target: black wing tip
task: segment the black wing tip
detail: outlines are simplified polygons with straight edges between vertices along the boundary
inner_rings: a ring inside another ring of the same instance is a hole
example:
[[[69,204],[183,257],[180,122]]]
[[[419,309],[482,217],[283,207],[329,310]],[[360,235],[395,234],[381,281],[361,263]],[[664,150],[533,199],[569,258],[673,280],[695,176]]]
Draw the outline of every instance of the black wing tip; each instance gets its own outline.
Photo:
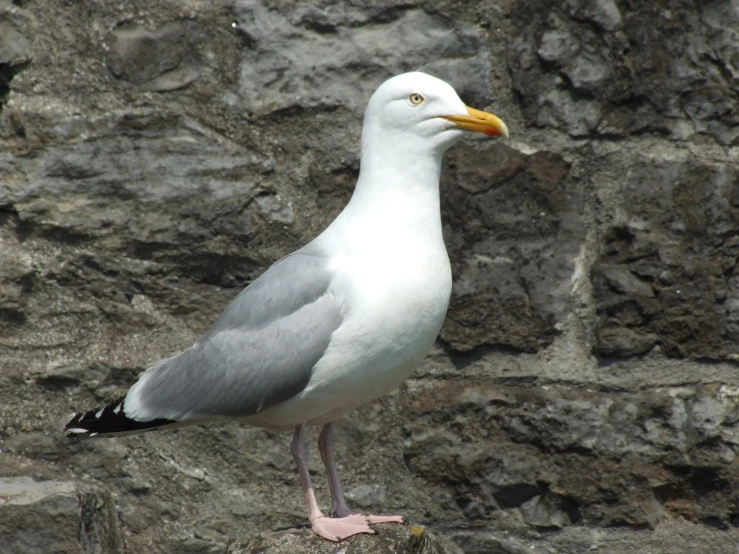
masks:
[[[96,408],[92,410],[75,414],[65,426],[65,435],[71,440],[76,441],[100,437],[128,434],[154,430],[159,427],[175,423],[175,421],[161,418],[148,421],[138,421],[127,417],[124,412],[125,396],[106,404],[103,408]]]

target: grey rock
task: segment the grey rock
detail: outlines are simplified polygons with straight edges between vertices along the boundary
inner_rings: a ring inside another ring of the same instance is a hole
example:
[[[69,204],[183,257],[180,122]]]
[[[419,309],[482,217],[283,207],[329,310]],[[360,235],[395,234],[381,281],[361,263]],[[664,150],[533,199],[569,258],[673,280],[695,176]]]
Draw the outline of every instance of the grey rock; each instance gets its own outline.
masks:
[[[572,259],[580,246],[582,229],[580,218],[581,194],[568,178],[570,163],[557,153],[541,151],[528,155],[504,145],[492,144],[453,152],[447,156],[450,169],[442,189],[443,205],[449,232],[458,234],[460,245],[450,250],[455,280],[453,297],[441,336],[453,349],[462,352],[489,345],[503,345],[526,351],[536,351],[551,343],[557,335],[557,324],[567,310],[567,298],[572,272]]]
[[[428,526],[449,554],[505,552],[571,553],[734,552],[737,536],[737,338],[739,331],[737,260],[737,15],[731,2],[626,5],[606,0],[527,2],[370,1],[138,2],[110,3],[5,2],[0,13],[0,474],[63,483],[84,479],[120,526],[116,552],[222,553],[230,539],[295,528],[310,538],[287,435],[233,425],[214,425],[76,445],[64,441],[60,428],[71,413],[120,396],[146,367],[193,344],[237,293],[270,264],[318,234],[347,202],[357,177],[362,111],[372,89],[387,76],[408,69],[423,69],[450,80],[468,104],[500,114],[512,132],[507,142],[467,137],[445,157],[440,190],[444,235],[454,270],[453,298],[440,342],[405,387],[339,420],[336,453],[352,509],[401,514]],[[97,549],[78,540],[81,489],[76,484],[52,529],[76,551]],[[14,537],[37,546],[23,522],[47,517],[50,496],[12,510],[25,510]],[[322,509],[330,496],[315,447],[310,464]]]
[[[560,62],[568,58],[576,55],[581,48],[574,36],[565,31],[559,30],[552,30],[546,32],[542,35],[539,48],[537,52],[539,57],[546,62]]]
[[[563,508],[557,505],[560,503],[554,494],[546,494],[535,497],[520,505],[520,508],[523,519],[526,523],[532,526],[542,528],[562,528],[572,523],[571,519]]]
[[[651,532],[647,533],[625,528],[609,528],[596,530],[579,526],[568,527],[560,533],[550,534],[548,541],[539,541],[535,539],[520,539],[492,532],[458,533],[454,535],[455,542],[463,546],[465,552],[476,554],[577,554],[595,552],[606,552],[610,554],[627,554],[631,552],[648,552],[658,554],[670,554],[674,552],[689,552],[699,554],[712,554],[716,552],[732,552],[735,548],[739,534],[734,530],[727,531],[699,525],[684,519],[670,519],[660,524]]]
[[[346,497],[365,509],[366,509],[374,505],[381,505],[385,499],[386,493],[386,488],[383,486],[375,484],[376,485],[361,485],[346,492]]]
[[[593,275],[605,279],[608,285],[620,293],[628,295],[652,298],[655,296],[653,288],[649,284],[642,281],[633,273],[629,271],[628,266],[620,264],[616,265],[596,265],[593,269]]]
[[[631,355],[647,351],[657,343],[670,355],[729,357],[736,355],[736,290],[732,274],[737,246],[734,231],[739,215],[734,205],[736,172],[732,167],[692,161],[659,160],[643,157],[633,160],[631,170],[621,183],[616,219],[606,232],[603,253],[592,271],[599,316],[596,351],[607,356]]]
[[[24,261],[16,258],[8,253],[0,253],[0,320],[9,320],[13,322],[22,321],[25,316],[24,312],[35,280],[35,270]]]
[[[238,537],[230,541],[226,549],[226,554],[335,554],[444,554],[444,550],[435,537],[422,526],[407,524],[402,525],[387,525],[377,526],[376,535],[357,535],[339,543],[334,543],[318,538],[309,529],[278,532]]]
[[[616,4],[610,1],[581,0],[576,2],[538,4],[534,10],[528,2],[519,1],[513,11],[517,39],[512,43],[513,84],[522,96],[525,115],[530,123],[564,130],[574,136],[583,136],[595,133],[623,135],[634,131],[667,133],[676,138],[684,138],[695,133],[707,133],[725,144],[731,144],[739,135],[735,114],[737,110],[737,97],[727,93],[736,86],[736,40],[738,16],[727,4],[717,3],[705,10],[693,11],[689,9],[653,10],[647,7],[621,12]],[[696,40],[682,41],[686,33],[696,33]],[[711,64],[701,63],[701,59],[711,59]]]
[[[464,552],[474,554],[555,554],[556,551],[544,545],[539,545],[530,541],[523,541],[508,537],[503,536],[499,536],[493,533],[484,531],[475,533],[458,533],[454,535],[455,541],[462,546]]]
[[[0,115],[7,99],[10,81],[31,63],[31,51],[28,37],[23,33],[23,29],[28,25],[27,17],[16,11],[10,11],[0,10]]]
[[[71,482],[53,481],[35,481],[27,477],[0,478],[0,543],[3,553],[12,554],[83,553],[94,552],[102,554],[113,554],[121,551],[122,543],[111,496],[98,487]]]
[[[172,22],[152,31],[136,24],[119,27],[112,32],[114,37],[112,49],[108,59],[108,65],[113,73],[119,78],[140,86],[143,90],[156,91],[169,91],[187,86],[200,76],[202,70],[194,48],[196,26],[189,22]]]
[[[27,38],[20,32],[17,25],[22,22],[22,17],[11,17],[0,19],[0,66],[17,66],[26,63],[28,59],[29,46]]]
[[[582,7],[582,13],[588,19],[596,23],[607,31],[613,31],[622,24],[622,15],[616,3],[612,0],[592,0]]]
[[[123,250],[138,251],[140,258],[158,261],[164,244],[182,243],[183,238],[202,245],[215,241],[220,243],[208,255],[230,258],[228,241],[215,239],[218,235],[247,237],[262,222],[276,222],[283,225],[291,222],[290,207],[276,199],[274,195],[257,198],[259,194],[270,192],[268,187],[258,188],[255,182],[268,170],[269,162],[253,153],[221,148],[200,127],[181,120],[151,119],[150,114],[126,112],[107,116],[83,144],[52,149],[43,160],[20,160],[20,170],[37,176],[31,182],[16,186],[5,192],[5,200],[17,215],[18,223],[38,234],[57,240],[105,241],[108,236]],[[75,264],[88,262],[77,260],[63,268],[57,278],[68,283]],[[226,268],[227,262],[219,268],[210,267],[202,278],[209,279]],[[198,246],[186,249],[185,256],[198,256]],[[112,265],[103,271],[118,273],[117,262],[111,260]],[[243,257],[231,267],[251,265]],[[128,305],[135,294],[132,289],[123,300]],[[110,152],[110,156],[98,156],[101,149]],[[203,180],[191,178],[196,175],[209,175]],[[94,265],[106,264],[105,260],[97,260]],[[212,232],[202,232],[210,226]],[[105,311],[117,310],[112,306]]]
[[[649,552],[657,554],[669,554],[673,552],[689,552],[697,554],[711,554],[717,552],[730,552],[735,549],[739,535],[735,529],[723,530],[697,524],[682,518],[667,520],[657,525],[653,531],[642,533],[626,528],[613,528],[594,532],[584,527],[572,526],[564,530],[552,541],[549,552],[566,553],[595,552],[607,552],[611,554],[627,554],[631,552]]]
[[[676,389],[624,395],[581,393],[550,388],[542,392],[522,391],[517,403],[518,392],[509,389],[505,403],[485,395],[471,396],[474,385],[436,384],[411,388],[409,398],[409,434],[406,458],[413,471],[439,486],[452,487],[459,506],[453,506],[453,512],[465,511],[469,497],[482,504],[482,513],[492,516],[497,510],[520,508],[525,522],[538,527],[560,527],[578,522],[588,524],[610,518],[610,524],[629,521],[653,526],[669,515],[707,518],[728,526],[734,515],[722,489],[734,473],[735,420],[737,416],[733,388]],[[472,425],[447,427],[435,406],[458,406],[455,421],[476,422]],[[605,510],[599,502],[590,503],[595,490],[612,500],[614,509]],[[542,427],[567,429],[566,436],[543,436]],[[715,441],[711,453],[695,450],[706,441]],[[705,502],[686,487],[704,488]],[[437,452],[433,461],[416,454],[430,450]],[[658,471],[653,460],[661,460]],[[681,511],[689,505],[690,513]]]
[[[385,8],[337,3],[313,5],[297,4],[283,12],[269,7],[259,0],[240,0],[235,3],[236,27],[248,41],[240,67],[239,86],[233,97],[239,106],[254,114],[265,114],[289,108],[344,107],[359,111],[378,82],[394,74],[412,70],[426,71],[454,81],[458,89],[468,101],[484,105],[490,101],[490,61],[483,49],[480,35],[472,27],[457,29],[449,18],[416,8]]]
[[[85,367],[78,365],[62,365],[64,366],[51,367],[36,377],[37,381],[41,386],[54,390],[59,390],[68,387],[75,387],[83,385],[93,389],[98,387],[110,377],[111,369],[101,365],[96,365],[92,367]]]

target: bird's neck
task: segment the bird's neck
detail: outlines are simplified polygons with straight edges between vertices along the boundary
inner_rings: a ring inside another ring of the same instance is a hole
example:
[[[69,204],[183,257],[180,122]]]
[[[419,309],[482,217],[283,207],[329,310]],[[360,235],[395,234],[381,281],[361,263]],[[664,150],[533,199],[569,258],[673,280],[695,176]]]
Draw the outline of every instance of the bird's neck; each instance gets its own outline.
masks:
[[[404,148],[392,140],[385,143],[375,143],[369,146],[363,145],[359,178],[353,196],[347,209],[360,211],[368,216],[382,220],[385,225],[396,225],[413,229],[423,233],[434,233],[441,237],[441,228],[439,198],[439,183],[441,163],[441,153],[425,151],[417,152],[409,148]]]

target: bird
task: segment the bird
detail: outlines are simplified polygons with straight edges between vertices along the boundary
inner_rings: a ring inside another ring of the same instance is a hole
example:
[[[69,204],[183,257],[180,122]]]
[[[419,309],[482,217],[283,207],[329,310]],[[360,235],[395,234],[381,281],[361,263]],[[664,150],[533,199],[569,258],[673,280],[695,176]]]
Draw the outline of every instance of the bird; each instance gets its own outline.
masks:
[[[421,363],[435,341],[446,315],[452,290],[451,267],[442,234],[439,188],[442,156],[467,130],[501,138],[510,135],[504,122],[495,115],[466,106],[449,83],[420,71],[391,76],[372,93],[364,113],[358,179],[350,200],[337,217],[312,241],[273,264],[234,298],[207,332],[189,348],[148,368],[124,395],[103,407],[76,414],[64,427],[67,437],[81,439],[122,436],[187,425],[230,420],[273,430],[293,430],[291,450],[304,494],[312,531],[326,539],[337,542],[360,533],[374,533],[371,524],[403,522],[401,516],[352,513],[344,498],[334,454],[334,422],[348,412],[397,388]],[[332,507],[326,515],[319,509],[308,469],[308,449],[305,438],[307,426],[321,426],[318,445],[328,478]]]

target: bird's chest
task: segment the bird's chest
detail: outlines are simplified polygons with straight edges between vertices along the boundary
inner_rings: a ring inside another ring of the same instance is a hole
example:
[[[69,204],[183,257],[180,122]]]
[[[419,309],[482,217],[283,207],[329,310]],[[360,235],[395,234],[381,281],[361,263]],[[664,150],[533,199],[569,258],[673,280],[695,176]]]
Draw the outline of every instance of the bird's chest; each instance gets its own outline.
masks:
[[[447,308],[451,291],[451,271],[446,251],[443,247],[424,251],[410,248],[393,253],[379,252],[357,258],[346,266],[347,285],[352,289],[351,296],[355,301],[355,307],[365,313],[366,317],[377,318],[392,326],[405,324],[412,320],[434,319],[439,316],[443,318]]]
[[[406,378],[422,360],[435,340],[446,314],[451,291],[451,270],[446,252],[443,247],[430,251],[410,250],[393,255],[366,255],[345,267],[345,285],[351,289],[347,297],[352,298],[340,336],[336,337],[335,347],[353,359],[362,360],[361,371],[372,373],[378,382],[393,384]]]

